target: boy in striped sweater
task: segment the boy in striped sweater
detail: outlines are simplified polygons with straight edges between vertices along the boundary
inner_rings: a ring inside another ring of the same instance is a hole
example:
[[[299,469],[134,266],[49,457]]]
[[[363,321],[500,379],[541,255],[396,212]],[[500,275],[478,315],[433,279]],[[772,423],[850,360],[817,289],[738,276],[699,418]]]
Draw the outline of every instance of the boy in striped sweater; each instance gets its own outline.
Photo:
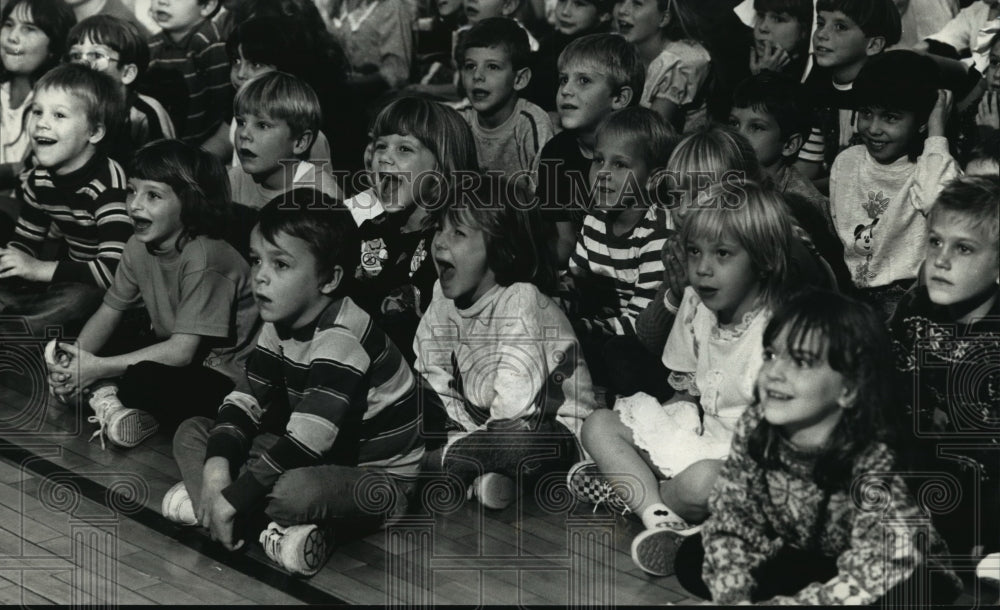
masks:
[[[192,418],[181,425],[174,439],[174,455],[184,479],[164,497],[164,516],[189,525],[201,523],[230,551],[243,545],[233,527],[237,516],[254,519],[262,511],[272,521],[259,537],[269,558],[293,573],[311,575],[319,570],[327,560],[334,537],[377,529],[385,520],[405,511],[425,448],[418,429],[417,387],[413,373],[394,344],[349,296],[353,273],[359,262],[360,240],[351,214],[340,204],[318,209],[310,205],[322,194],[309,189],[295,189],[264,206],[250,238],[254,294],[264,323],[256,349],[248,358],[245,382],[225,398],[216,419]],[[385,498],[387,489],[390,500],[377,507],[371,498]]]
[[[14,234],[0,253],[0,314],[23,316],[36,336],[45,337],[46,326],[61,325],[64,333],[74,334],[100,305],[104,293],[112,281],[126,241],[133,231],[125,206],[127,180],[121,166],[107,155],[107,144],[115,140],[126,105],[119,87],[107,76],[80,65],[62,65],[45,74],[35,85],[33,101],[28,113],[27,128],[35,167],[24,174],[16,195],[23,201]],[[58,260],[40,260],[42,246],[48,236],[58,236],[69,251]]]
[[[613,350],[655,361],[656,356],[645,351],[635,336],[635,320],[654,297],[662,281],[664,268],[660,255],[673,223],[664,206],[653,205],[647,183],[654,170],[664,166],[673,146],[673,132],[658,115],[640,107],[631,107],[610,114],[597,128],[590,178],[592,208],[586,216],[564,282],[568,312],[596,382],[602,385],[612,383],[615,376],[607,372],[621,357],[609,358],[607,350],[612,339],[623,338],[628,347],[615,340]],[[601,371],[608,377],[601,380]]]

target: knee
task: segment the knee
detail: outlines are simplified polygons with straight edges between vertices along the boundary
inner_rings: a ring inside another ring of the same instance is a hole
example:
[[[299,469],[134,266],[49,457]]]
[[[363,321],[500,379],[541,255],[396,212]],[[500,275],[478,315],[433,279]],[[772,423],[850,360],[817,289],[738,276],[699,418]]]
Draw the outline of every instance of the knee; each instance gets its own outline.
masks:
[[[268,496],[268,500],[265,512],[270,519],[284,526],[306,522],[311,513],[310,508],[319,503],[322,488],[315,479],[307,474],[308,468],[298,468],[286,472],[278,478]]]
[[[200,450],[203,454],[207,445],[209,432],[214,422],[210,419],[205,417],[195,417],[183,421],[177,429],[174,435],[172,444],[173,454],[176,461],[190,455],[194,451]]]
[[[686,503],[698,505],[707,505],[708,497],[717,479],[723,463],[721,460],[701,460],[693,464],[683,471],[677,478],[677,493]]]
[[[581,429],[581,440],[585,449],[591,453],[604,445],[618,434],[618,430],[622,424],[617,413],[609,409],[597,409],[588,416]]]

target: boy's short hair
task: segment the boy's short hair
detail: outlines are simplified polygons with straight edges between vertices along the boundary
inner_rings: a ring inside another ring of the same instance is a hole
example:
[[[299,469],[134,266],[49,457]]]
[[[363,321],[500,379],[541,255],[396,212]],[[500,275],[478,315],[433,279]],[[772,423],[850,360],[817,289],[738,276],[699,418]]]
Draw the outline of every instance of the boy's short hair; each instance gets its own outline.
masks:
[[[57,89],[65,91],[82,101],[87,119],[91,128],[101,125],[105,130],[105,135],[98,144],[98,148],[105,149],[113,144],[123,129],[126,104],[119,85],[108,75],[91,69],[89,66],[77,64],[62,64],[49,71],[35,83],[35,92],[47,89]]]
[[[893,46],[900,41],[902,34],[901,16],[893,0],[817,0],[816,11],[834,12],[839,11],[855,22],[868,38],[884,37],[886,48]]]
[[[753,7],[755,12],[760,13],[772,12],[778,14],[785,13],[790,15],[801,24],[808,28],[812,27],[814,16],[814,4],[813,0],[754,0]]]
[[[795,134],[807,136],[812,124],[809,107],[805,99],[802,84],[786,76],[768,71],[763,71],[758,75],[752,76],[739,83],[733,93],[732,108],[748,108],[771,115],[779,127],[781,139],[785,140]]]
[[[985,228],[991,237],[991,242],[1000,247],[1000,176],[960,176],[949,182],[943,189],[933,204],[928,215],[929,220],[942,211],[948,211],[965,216],[972,226]]]
[[[935,62],[929,58],[913,51],[905,50],[893,50],[870,58],[864,65],[854,82],[852,89],[858,108],[880,108],[888,110],[911,111],[915,113],[920,123],[926,122],[937,100],[939,79]]]
[[[312,87],[300,79],[288,73],[277,71],[272,71],[256,77],[245,83],[237,93],[234,102],[234,114],[244,114],[265,115],[278,120],[283,120],[288,124],[293,137],[298,137],[310,130],[314,136],[320,128],[322,117],[319,99]]]
[[[969,153],[969,162],[976,161],[990,161],[1000,164],[1000,130],[992,129],[981,129],[979,135],[978,141]]]
[[[569,64],[575,62],[589,64],[595,66],[599,72],[607,76],[615,93],[627,85],[632,89],[633,95],[629,105],[637,105],[645,83],[645,67],[640,57],[637,47],[616,34],[591,34],[575,39],[566,46],[558,58],[558,68],[561,72]]]
[[[528,35],[520,25],[512,19],[503,17],[496,17],[486,19],[474,25],[460,35],[455,53],[456,63],[461,64],[464,60],[466,51],[471,48],[484,48],[499,47],[505,50],[515,71],[528,67],[530,63],[530,46]]]
[[[142,76],[147,69],[150,59],[149,48],[145,38],[134,23],[112,15],[98,14],[87,18],[79,22],[70,30],[66,45],[67,49],[77,44],[82,44],[84,40],[88,40],[95,44],[105,45],[118,53],[119,57],[117,64],[120,70],[123,65],[134,64],[138,71],[138,76]]]
[[[636,141],[641,144],[644,160],[651,171],[665,166],[676,143],[676,134],[672,127],[667,124],[658,113],[647,108],[639,107],[629,107],[611,113],[602,119],[596,130],[596,134],[608,133],[617,135],[631,141]]]
[[[324,280],[330,280],[335,266],[340,266],[344,272],[338,293],[350,294],[349,286],[360,263],[361,240],[359,231],[351,213],[342,203],[317,190],[310,188],[297,188],[277,196],[260,210],[256,225],[264,239],[273,244],[279,232],[303,240],[316,260],[316,267]]]

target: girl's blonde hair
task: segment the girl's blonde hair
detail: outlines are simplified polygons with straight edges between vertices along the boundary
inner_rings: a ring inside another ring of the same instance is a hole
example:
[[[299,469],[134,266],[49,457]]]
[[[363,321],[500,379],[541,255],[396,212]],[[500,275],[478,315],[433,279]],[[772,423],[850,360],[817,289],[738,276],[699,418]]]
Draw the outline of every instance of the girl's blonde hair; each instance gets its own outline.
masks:
[[[778,193],[750,181],[738,182],[734,181],[711,186],[704,197],[688,213],[681,228],[682,241],[686,243],[698,238],[718,240],[725,236],[736,240],[749,254],[753,271],[757,276],[762,298],[770,307],[776,305],[785,293],[789,271],[789,259],[795,238],[788,208]]]

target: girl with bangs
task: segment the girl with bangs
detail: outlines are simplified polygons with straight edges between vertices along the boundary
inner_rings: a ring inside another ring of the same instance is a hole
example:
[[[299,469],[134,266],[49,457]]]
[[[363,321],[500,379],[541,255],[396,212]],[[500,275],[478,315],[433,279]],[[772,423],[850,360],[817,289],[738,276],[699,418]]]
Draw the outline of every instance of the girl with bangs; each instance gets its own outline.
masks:
[[[613,411],[597,411],[584,423],[582,441],[595,462],[578,464],[570,474],[568,483],[578,499],[586,490],[594,503],[605,502],[612,510],[639,515],[646,529],[632,541],[632,558],[641,569],[653,575],[671,575],[676,547],[709,515],[708,496],[728,451],[736,423],[753,398],[754,383],[761,363],[760,341],[775,304],[783,297],[794,235],[780,196],[748,181],[735,188],[717,185],[709,189],[697,207],[691,207],[684,217],[680,238],[686,251],[685,262],[689,285],[683,290],[680,306],[663,354],[663,365],[670,370],[669,383],[677,393],[663,404],[643,392],[618,400]]]
[[[798,295],[780,307],[763,332],[763,362],[756,383],[756,399],[740,418],[729,453],[708,501],[712,514],[699,535],[686,539],[677,555],[678,579],[691,593],[724,605],[759,603],[770,605],[879,605],[887,600],[906,599],[917,607],[950,603],[962,588],[961,580],[937,558],[949,555],[948,549],[910,492],[891,449],[891,426],[883,416],[894,411],[890,343],[884,325],[871,307],[836,293],[814,290]]]
[[[546,474],[565,470],[579,458],[578,434],[585,418],[594,410],[595,402],[590,376],[570,322],[551,296],[556,286],[556,267],[549,254],[537,207],[525,210],[504,195],[514,191],[506,181],[485,180],[438,214],[431,255],[440,279],[434,288],[434,299],[419,325],[415,343],[417,350],[416,370],[432,390],[441,409],[425,408],[425,426],[430,418],[443,416],[444,447],[429,452],[424,464],[425,471],[444,472],[457,481],[486,508],[501,510],[515,501],[521,489]]]

